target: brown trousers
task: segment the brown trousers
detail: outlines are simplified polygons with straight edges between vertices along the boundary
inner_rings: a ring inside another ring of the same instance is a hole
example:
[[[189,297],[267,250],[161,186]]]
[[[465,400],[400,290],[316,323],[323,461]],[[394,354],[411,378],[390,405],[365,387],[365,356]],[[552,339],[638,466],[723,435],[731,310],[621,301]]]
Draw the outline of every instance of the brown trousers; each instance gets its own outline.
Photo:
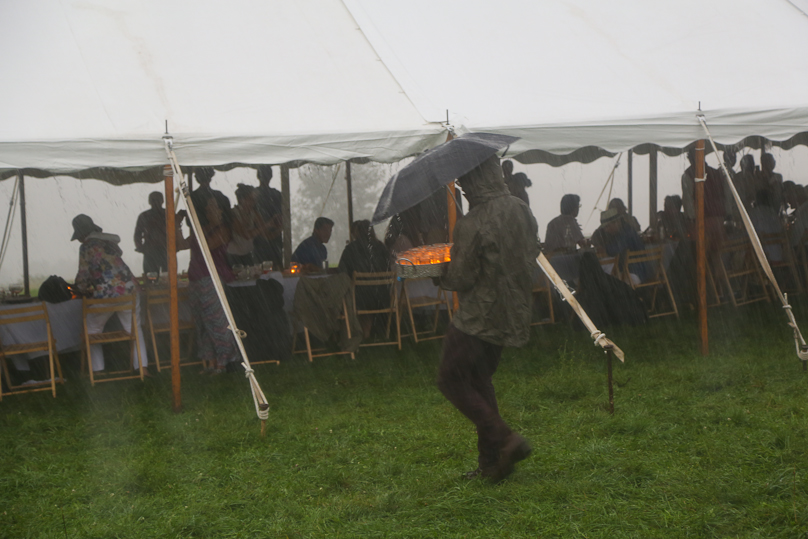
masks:
[[[503,347],[485,342],[476,337],[463,333],[451,324],[443,340],[442,358],[437,381],[439,389],[447,399],[476,426],[478,437],[478,465],[483,469],[495,465],[499,457],[499,450],[511,430],[499,414],[492,378],[498,366]]]

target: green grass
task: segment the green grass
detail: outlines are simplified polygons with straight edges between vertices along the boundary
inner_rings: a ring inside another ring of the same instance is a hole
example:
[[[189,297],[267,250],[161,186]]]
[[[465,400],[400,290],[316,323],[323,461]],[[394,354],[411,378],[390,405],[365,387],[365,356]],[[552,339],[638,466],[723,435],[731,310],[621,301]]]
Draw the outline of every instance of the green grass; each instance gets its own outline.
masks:
[[[536,330],[528,348],[505,351],[495,382],[503,417],[532,442],[535,453],[499,486],[460,477],[476,466],[475,429],[438,393],[434,381],[441,346],[434,342],[404,349],[363,349],[355,362],[345,356],[257,368],[257,376],[271,404],[266,438],[261,438],[246,380],[240,375],[200,376],[192,369],[183,370],[183,414],[172,414],[170,377],[165,373],[152,380],[91,386],[74,374],[53,400],[47,393],[6,397],[0,407],[0,538],[45,537],[658,537],[808,537],[808,460],[807,377],[801,370],[780,311],[766,306],[740,311],[711,311],[711,356],[698,356],[695,321],[655,321],[643,328],[623,328],[606,332],[626,351],[627,364],[615,366],[616,414],[606,413],[605,363],[587,335],[560,325]]]

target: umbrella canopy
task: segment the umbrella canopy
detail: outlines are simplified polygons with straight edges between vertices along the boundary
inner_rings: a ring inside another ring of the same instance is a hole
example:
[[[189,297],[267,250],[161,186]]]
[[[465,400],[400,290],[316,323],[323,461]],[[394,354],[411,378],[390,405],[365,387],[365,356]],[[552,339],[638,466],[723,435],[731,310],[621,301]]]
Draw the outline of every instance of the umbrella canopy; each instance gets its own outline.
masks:
[[[403,168],[390,179],[384,189],[372,219],[374,225],[425,200],[436,191],[478,166],[490,157],[520,138],[511,136],[487,133],[466,133],[423,153],[412,162]]]

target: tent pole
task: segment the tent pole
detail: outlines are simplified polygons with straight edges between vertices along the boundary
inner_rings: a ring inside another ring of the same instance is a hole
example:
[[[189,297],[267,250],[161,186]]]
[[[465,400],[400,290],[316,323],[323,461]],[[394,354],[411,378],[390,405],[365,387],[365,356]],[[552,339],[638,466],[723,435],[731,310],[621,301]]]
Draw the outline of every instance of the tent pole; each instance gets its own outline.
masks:
[[[446,191],[447,201],[447,214],[448,242],[453,244],[453,231],[456,224],[457,216],[457,211],[456,202],[453,196],[455,190],[454,181]],[[453,311],[457,311],[459,307],[459,298],[456,292],[452,292]],[[447,136],[447,142],[453,139],[451,131]]]
[[[169,303],[171,364],[173,403],[172,410],[176,413],[182,412],[181,393],[181,381],[179,339],[177,263],[176,252],[176,235],[173,173],[171,165],[164,166],[166,210],[165,208],[166,222],[167,268],[169,283]]]
[[[29,262],[28,253],[27,226],[26,210],[25,193],[24,176],[22,172],[18,172],[19,188],[20,221],[21,225],[22,243],[23,273],[24,296],[30,296]]]
[[[627,195],[628,213],[631,216],[633,216],[633,149],[628,150],[627,167],[627,177],[628,191]]]
[[[705,144],[703,139],[696,142],[695,183],[695,200],[697,235],[697,278],[700,348],[701,354],[705,357],[708,353],[707,303],[706,298],[706,251],[704,209],[704,182],[705,178],[704,151]]]
[[[352,188],[352,182],[351,165],[350,161],[346,161],[345,176],[346,182],[347,200],[348,222],[349,237],[352,224],[354,221],[353,211]]]
[[[288,165],[281,165],[282,214],[283,230],[283,260],[284,268],[287,269],[290,267],[292,252],[291,221],[291,213],[289,175],[289,169]]]
[[[658,191],[658,153],[657,148],[653,147],[649,153],[649,226],[655,226],[656,222]]]
[[[188,186],[189,192],[193,192],[193,179],[194,167],[186,167],[187,177]]]

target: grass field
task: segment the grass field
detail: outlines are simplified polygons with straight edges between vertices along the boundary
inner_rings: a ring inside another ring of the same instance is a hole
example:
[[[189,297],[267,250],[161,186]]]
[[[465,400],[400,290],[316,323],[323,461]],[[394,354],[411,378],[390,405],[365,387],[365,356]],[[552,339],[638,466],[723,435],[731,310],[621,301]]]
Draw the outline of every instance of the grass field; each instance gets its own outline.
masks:
[[[54,401],[48,394],[10,396],[0,404],[0,537],[573,537],[808,537],[808,404],[808,376],[801,371],[781,311],[767,307],[711,311],[711,356],[698,356],[695,321],[655,321],[644,328],[611,330],[608,335],[626,350],[627,364],[616,366],[616,414],[606,413],[605,363],[587,335],[564,326],[537,329],[528,348],[506,351],[495,379],[503,418],[532,441],[535,453],[499,486],[460,477],[477,465],[474,428],[443,399],[434,384],[440,344],[407,345],[401,354],[392,349],[363,349],[355,362],[343,357],[257,367],[257,375],[271,404],[267,436],[261,439],[246,379],[242,375],[201,376],[191,369],[183,370],[184,414],[172,414],[170,378],[166,373],[149,380],[91,386],[74,373]]]

